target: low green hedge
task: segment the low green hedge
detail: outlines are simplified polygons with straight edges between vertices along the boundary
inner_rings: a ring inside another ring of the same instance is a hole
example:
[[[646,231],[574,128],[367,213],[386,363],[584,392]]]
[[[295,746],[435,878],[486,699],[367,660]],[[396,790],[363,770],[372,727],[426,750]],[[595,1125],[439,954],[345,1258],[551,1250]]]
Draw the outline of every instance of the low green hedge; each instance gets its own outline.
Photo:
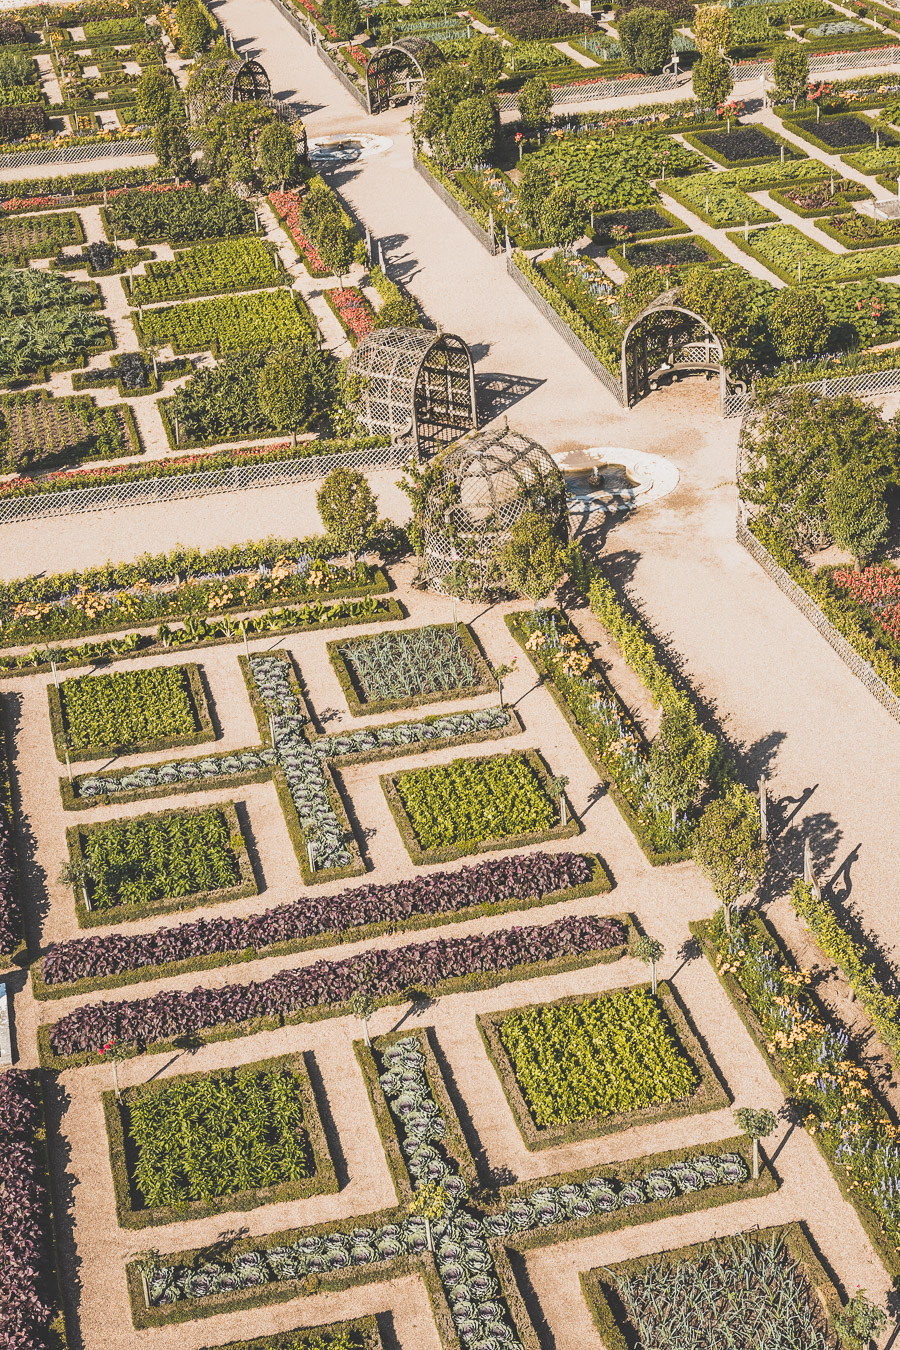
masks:
[[[356,637],[327,642],[328,656],[353,716],[372,715],[388,711],[422,706],[445,701],[455,701],[491,693],[497,688],[496,682],[474,636],[464,623],[444,623],[431,626],[441,630],[455,629],[460,642],[476,669],[478,679],[475,684],[403,697],[367,700],[357,688],[351,670],[340,649],[371,642],[371,635]]]
[[[24,918],[21,901],[21,871],[16,847],[15,826],[12,791],[11,764],[12,742],[6,723],[5,699],[0,694],[0,815],[8,827],[9,857],[13,872],[11,884],[18,914],[18,923],[14,926],[19,929],[20,939],[10,952],[0,951],[0,973],[27,963],[27,947],[22,923]]]
[[[403,804],[397,785],[400,774],[380,775],[382,788],[404,845],[413,863],[419,866],[449,862],[456,859],[494,850],[517,848],[558,839],[577,837],[584,829],[573,813],[566,797],[560,798],[567,804],[567,823],[555,825],[547,830],[488,838],[477,841],[463,841],[454,845],[426,848],[420,844],[411,820]],[[524,752],[524,756],[549,799],[548,785],[550,776],[537,751],[529,749]]]
[[[182,668],[187,682],[189,698],[195,714],[197,728],[194,732],[153,737],[129,747],[129,753],[143,753],[171,748],[202,744],[215,741],[217,737],[200,667],[195,663],[186,663]],[[67,748],[67,734],[60,690],[55,683],[49,683],[47,689],[50,723],[56,757],[60,763],[65,763],[67,752],[70,762],[81,762],[106,758],[115,758],[123,752],[123,745],[91,745],[78,750]]]
[[[635,1110],[545,1127],[536,1125],[501,1037],[501,1025],[511,1012],[527,1011],[520,1007],[479,1014],[476,1020],[489,1058],[496,1072],[526,1148],[532,1151],[594,1139],[649,1123],[657,1123],[706,1113],[727,1107],[732,1101],[674,988],[661,980],[657,987],[658,997],[674,1033],[673,1040],[697,1074],[698,1085],[687,1099],[662,1102]],[[570,995],[540,1006],[556,1006],[594,1001],[616,993],[617,989],[605,989],[597,993]]]
[[[100,927],[166,913],[227,902],[258,894],[258,886],[234,803],[226,800],[215,805],[214,809],[224,817],[230,838],[230,846],[238,866],[238,878],[232,886],[216,890],[166,898],[141,904],[124,903],[110,908],[87,909],[81,884],[74,888],[76,914],[79,928]],[[87,840],[91,834],[101,833],[110,826],[104,821],[67,828],[66,837],[70,860],[75,864],[84,863]],[[209,811],[209,807],[194,806],[158,813],[162,816],[184,815],[188,812],[199,813]]]
[[[795,117],[783,118],[786,128],[824,153],[831,155],[852,153],[853,144],[835,147],[819,137],[809,126],[801,125],[801,119],[805,121],[809,113],[801,113],[799,109]],[[861,118],[867,125],[871,125],[873,132],[877,129],[885,146],[895,146],[899,144],[897,135],[888,127],[869,118]],[[854,109],[850,108],[839,113],[821,118],[815,125],[825,124],[854,116]],[[856,143],[859,148],[868,150],[870,142],[864,140]]]
[[[182,1205],[145,1208],[139,1201],[132,1183],[129,1146],[126,1138],[120,1101],[127,1103],[141,1096],[158,1093],[187,1080],[219,1077],[232,1071],[231,1067],[164,1078],[123,1089],[118,1100],[114,1091],[103,1091],[102,1101],[113,1181],[117,1219],[121,1228],[138,1229],[194,1220],[220,1214],[244,1212],[269,1204],[295,1202],[315,1195],[337,1193],[339,1186],[305,1061],[306,1053],[297,1052],[240,1065],[242,1073],[273,1072],[283,1068],[289,1070],[296,1080],[303,1107],[303,1122],[314,1163],[311,1175],[299,1181],[286,1180],[269,1187],[235,1191],[209,1200],[188,1201]]]
[[[214,1347],[204,1347],[204,1350],[332,1350],[332,1342],[338,1342],[341,1350],[349,1340],[348,1350],[385,1350],[376,1315],[369,1315],[361,1318],[301,1328],[282,1333],[271,1333],[249,1340],[234,1341]]]

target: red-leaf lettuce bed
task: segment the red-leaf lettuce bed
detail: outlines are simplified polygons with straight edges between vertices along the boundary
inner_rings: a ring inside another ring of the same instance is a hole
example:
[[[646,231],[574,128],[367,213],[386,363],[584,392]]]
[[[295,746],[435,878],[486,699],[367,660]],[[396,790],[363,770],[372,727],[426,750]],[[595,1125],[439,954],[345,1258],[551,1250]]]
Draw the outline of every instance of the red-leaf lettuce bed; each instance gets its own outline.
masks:
[[[206,918],[148,932],[85,937],[51,945],[34,976],[37,996],[68,995],[74,982],[107,980],[131,972],[142,972],[140,978],[153,979],[156,967],[196,968],[198,958],[239,953],[252,957],[297,949],[324,934],[333,942],[343,937],[354,942],[386,929],[407,926],[420,919],[433,923],[525,905],[531,897],[559,900],[610,890],[610,883],[598,859],[590,855],[541,852],[493,859],[471,866],[389,884],[357,886],[336,895],[309,895],[250,916]]]
[[[453,939],[439,939],[392,949],[376,949],[339,961],[321,960],[303,968],[282,970],[265,981],[214,988],[197,987],[190,991],[168,990],[146,999],[102,1002],[78,1008],[39,1032],[42,1061],[58,1067],[96,1061],[103,1047],[118,1040],[140,1052],[173,1044],[176,1038],[201,1035],[213,1039],[283,1025],[286,1020],[303,1020],[303,1010],[319,1010],[311,1016],[339,1015],[365,978],[378,1004],[409,996],[409,991],[444,992],[463,983],[492,984],[501,973],[545,963],[609,959],[622,954],[629,927],[622,919],[597,916],[570,916],[542,926],[518,927]],[[243,1030],[228,1032],[222,1029],[244,1023]]]

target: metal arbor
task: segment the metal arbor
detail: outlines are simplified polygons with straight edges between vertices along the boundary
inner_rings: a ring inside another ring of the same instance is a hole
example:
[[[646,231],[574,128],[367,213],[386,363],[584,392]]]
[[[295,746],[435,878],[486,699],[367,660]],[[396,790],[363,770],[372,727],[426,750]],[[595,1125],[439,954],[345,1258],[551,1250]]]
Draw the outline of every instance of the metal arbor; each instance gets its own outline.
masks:
[[[627,407],[647,394],[663,375],[705,371],[719,374],[721,393],[724,400],[727,372],[723,363],[723,346],[703,317],[681,304],[681,290],[670,289],[655,297],[626,329],[622,345],[622,383]]]
[[[228,74],[231,78],[230,103],[256,102],[264,102],[271,97],[271,82],[267,73],[261,64],[255,59],[230,61]]]
[[[366,66],[366,89],[369,113],[373,115],[411,100],[423,85],[429,72],[436,66],[444,62],[443,54],[433,41],[424,37],[406,37],[378,50]]]
[[[370,331],[359,343],[349,360],[349,373],[360,378],[362,390],[352,408],[372,436],[387,436],[394,440],[411,437],[420,451],[458,438],[462,434],[478,427],[473,363],[466,343],[457,336],[422,329],[392,327]]]
[[[500,588],[497,561],[515,523],[528,508],[536,509],[558,529],[561,538],[568,538],[568,516],[564,478],[548,452],[530,437],[505,427],[496,427],[471,435],[449,448],[437,462],[438,478],[426,496],[422,522],[424,541],[424,580],[435,590],[473,598],[483,597]]]
[[[297,107],[272,95],[270,77],[258,60],[230,57],[208,60],[199,67],[188,86],[187,94],[190,119],[193,125],[201,125],[225,107],[236,104],[252,103],[268,109],[281,121],[293,126],[301,160],[307,161],[307,134]]]

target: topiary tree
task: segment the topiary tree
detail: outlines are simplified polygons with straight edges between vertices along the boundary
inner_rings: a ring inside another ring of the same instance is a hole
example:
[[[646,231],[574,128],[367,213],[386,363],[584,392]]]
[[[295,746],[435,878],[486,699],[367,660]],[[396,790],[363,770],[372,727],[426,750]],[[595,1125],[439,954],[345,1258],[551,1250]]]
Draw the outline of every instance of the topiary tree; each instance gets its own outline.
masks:
[[[567,822],[565,790],[569,782],[568,776],[556,776],[548,778],[546,788],[548,795],[558,803],[561,825],[565,826]]]
[[[276,432],[290,433],[294,446],[299,432],[328,409],[333,397],[333,364],[329,355],[308,344],[298,348],[273,351],[267,358],[258,378],[257,393],[260,409]]]
[[[392,291],[386,298],[382,307],[375,315],[374,328],[397,327],[405,327],[420,328],[424,326],[417,307],[411,296],[394,287]]]
[[[624,56],[631,66],[646,74],[659,74],[672,55],[674,27],[671,17],[663,12],[641,5],[627,13],[618,25],[618,32]]]
[[[767,311],[768,324],[776,353],[786,359],[798,359],[820,352],[824,349],[830,323],[825,307],[814,289],[788,286],[775,292]]]
[[[809,85],[809,58],[804,48],[796,42],[784,42],[776,47],[773,63],[773,75],[776,97],[782,100],[791,100],[795,109],[799,99],[806,97]]]
[[[544,206],[554,187],[554,181],[546,167],[538,157],[531,155],[524,160],[520,176],[518,206],[523,217],[532,228],[539,232],[543,229],[542,216]]]
[[[754,1181],[759,1178],[759,1140],[771,1134],[775,1128],[776,1118],[771,1110],[764,1108],[757,1109],[746,1107],[735,1109],[734,1116],[739,1129],[751,1138],[753,1145],[753,1151],[752,1172]]]
[[[542,208],[540,216],[542,234],[546,242],[557,245],[569,245],[583,234],[587,223],[586,213],[574,191],[562,184],[557,184],[548,194]]]
[[[503,50],[499,41],[485,35],[476,37],[470,48],[467,67],[469,77],[478,89],[488,92],[493,91],[497,86],[504,73]]]
[[[355,233],[339,216],[335,215],[324,219],[321,223],[316,241],[319,254],[330,272],[338,276],[341,286],[343,286],[343,278],[353,263],[355,250]]]
[[[541,134],[549,124],[552,116],[553,97],[549,82],[544,77],[536,76],[525,82],[517,97],[517,106],[523,129],[526,134]]]
[[[153,125],[176,114],[178,110],[178,102],[174,85],[166,69],[158,66],[148,66],[143,72],[135,89],[136,116],[138,121]]]
[[[527,509],[514,523],[510,531],[510,536],[500,555],[500,566],[506,585],[528,598],[536,608],[555,588],[565,572],[566,547],[544,515],[533,509]]]
[[[377,519],[377,502],[364,475],[358,471],[338,468],[328,475],[317,494],[317,505],[328,535],[328,547],[335,552],[347,552],[351,561],[367,546],[373,535]]]
[[[723,904],[726,926],[730,932],[731,908],[738,898],[754,889],[761,882],[765,868],[765,850],[759,835],[759,820],[756,798],[740,784],[732,783],[724,794],[708,805],[696,827],[693,838],[693,858],[708,877],[717,896]]]
[[[699,6],[692,22],[692,30],[704,59],[708,54],[723,56],[731,42],[732,24],[730,10],[721,4]]]
[[[294,181],[298,170],[297,142],[289,127],[280,121],[275,121],[261,129],[256,145],[256,167],[260,177],[267,187],[272,187],[278,184],[283,192],[286,183]]]
[[[654,996],[657,992],[657,964],[662,958],[665,953],[665,948],[662,942],[645,934],[639,934],[631,946],[632,954],[643,963],[650,966],[651,972],[651,989]]]
[[[733,80],[729,63],[712,48],[704,54],[700,61],[695,64],[692,71],[692,88],[694,96],[703,109],[713,108],[726,101],[733,90]]]
[[[878,556],[887,541],[890,531],[890,523],[886,507],[884,486],[867,465],[852,461],[836,467],[831,474],[826,488],[825,499],[829,528],[836,544],[853,555],[855,570],[859,570],[861,563]]]
[[[651,786],[671,808],[673,825],[679,812],[683,813],[698,800],[711,779],[722,772],[722,756],[716,737],[705,731],[698,724],[695,710],[687,697],[679,691],[666,701],[663,710],[660,729],[651,746],[648,764]]]
[[[463,164],[490,163],[495,156],[500,124],[497,104],[490,95],[483,94],[463,99],[452,114],[446,137],[448,150],[454,162]]]
[[[834,1330],[839,1344],[852,1350],[864,1350],[871,1340],[877,1337],[887,1324],[887,1314],[880,1306],[869,1300],[863,1288],[857,1287],[857,1291],[848,1302],[834,1321]]]
[[[431,1223],[444,1217],[449,1207],[449,1196],[444,1187],[434,1182],[425,1182],[418,1187],[413,1196],[410,1207],[411,1212],[423,1218],[425,1223],[427,1250],[434,1252],[434,1247]]]
[[[176,11],[177,45],[180,55],[191,57],[211,44],[216,36],[215,26],[206,8],[195,0],[178,0]]]
[[[154,150],[161,168],[173,175],[178,183],[191,177],[193,169],[191,149],[184,126],[181,121],[168,117],[155,125],[153,135]]]
[[[352,1014],[361,1020],[363,1027],[364,1042],[367,1047],[371,1047],[371,1042],[368,1024],[376,1006],[373,994],[369,983],[366,981],[361,983],[349,1000],[349,1007]]]

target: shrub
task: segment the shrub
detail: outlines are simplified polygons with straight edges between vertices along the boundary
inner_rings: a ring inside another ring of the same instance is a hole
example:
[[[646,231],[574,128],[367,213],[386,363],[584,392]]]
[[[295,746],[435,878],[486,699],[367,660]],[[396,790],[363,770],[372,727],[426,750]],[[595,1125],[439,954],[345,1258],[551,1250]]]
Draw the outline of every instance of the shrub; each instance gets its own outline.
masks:
[[[328,354],[309,344],[272,352],[267,357],[258,378],[257,393],[260,412],[274,431],[290,433],[295,445],[297,433],[316,420],[328,409],[334,396],[334,378],[333,363]]]
[[[712,801],[706,808],[695,829],[693,839],[693,858],[707,876],[717,896],[722,901],[727,917],[731,905],[740,897],[755,889],[761,881],[765,870],[765,849],[759,837],[759,813],[755,798],[741,785],[732,783],[720,799]]]
[[[447,133],[447,147],[454,161],[462,164],[489,163],[494,159],[500,124],[496,101],[488,95],[478,95],[462,100],[452,114]]]
[[[135,112],[139,121],[154,125],[178,114],[178,104],[175,87],[167,71],[158,66],[148,66],[143,72],[135,89]]]
[[[517,107],[524,132],[540,132],[548,125],[552,115],[553,97],[549,83],[544,77],[533,77],[524,84],[517,97]]]
[[[631,66],[646,74],[659,74],[671,56],[674,33],[674,25],[670,16],[658,10],[641,6],[631,10],[623,17],[618,26],[619,37],[625,57]]]
[[[838,547],[850,553],[858,564],[879,555],[883,549],[890,532],[890,523],[886,507],[884,486],[867,466],[851,461],[836,468],[830,476],[825,495],[825,502],[830,533]]]
[[[829,325],[823,304],[814,291],[801,291],[793,287],[785,287],[773,296],[768,306],[767,316],[774,347],[778,355],[786,359],[798,359],[823,350]]]
[[[715,51],[707,51],[699,62],[694,65],[692,72],[692,87],[694,95],[702,108],[713,108],[726,101],[733,90],[733,80],[728,62]]]
[[[809,56],[800,44],[789,42],[778,46],[774,56],[773,67],[773,76],[776,88],[776,97],[786,100],[791,100],[794,107],[799,99],[805,99],[809,85]]]
[[[350,562],[365,549],[373,536],[377,518],[377,502],[364,474],[358,471],[339,468],[332,471],[317,492],[317,506],[326,529],[330,547],[337,553],[348,553]]]

